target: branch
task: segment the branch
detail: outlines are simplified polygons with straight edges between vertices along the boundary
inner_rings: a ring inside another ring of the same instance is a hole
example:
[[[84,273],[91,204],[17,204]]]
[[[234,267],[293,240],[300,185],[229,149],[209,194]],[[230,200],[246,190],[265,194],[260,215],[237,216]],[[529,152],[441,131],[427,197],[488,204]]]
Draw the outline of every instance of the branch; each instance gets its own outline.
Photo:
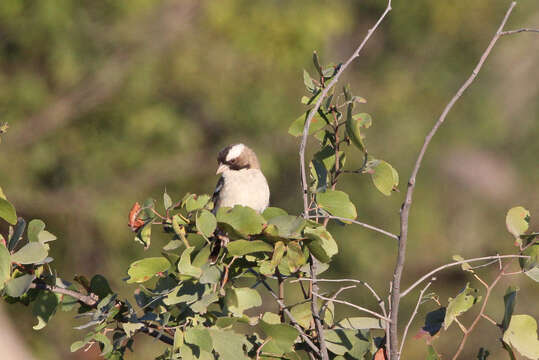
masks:
[[[459,89],[447,105],[431,130],[426,137],[423,145],[417,158],[411,175],[408,182],[408,186],[405,199],[401,209],[400,220],[401,225],[397,259],[393,276],[393,282],[391,292],[391,302],[392,306],[390,316],[392,321],[390,327],[390,334],[389,334],[391,346],[390,351],[390,360],[400,359],[398,339],[398,320],[399,302],[401,297],[400,290],[400,286],[405,260],[406,246],[408,234],[408,226],[409,216],[416,179],[417,174],[420,168],[427,149],[433,137],[445,120],[447,115],[457,101],[474,80],[479,72],[495,44],[500,37],[503,29],[516,3],[512,2],[503,19],[498,29],[469,77]]]
[[[416,305],[412,314],[405,328],[402,338],[402,340],[399,351],[399,354],[401,354],[403,349],[407,334],[410,326],[418,311],[418,309],[421,303],[421,301],[425,292],[430,286],[433,282],[431,281],[422,289],[419,295]]]
[[[385,10],[372,28],[368,30],[367,34],[356,50],[344,64],[340,68],[333,78],[322,91],[314,107],[310,112],[305,122],[299,153],[302,185],[302,189],[304,204],[304,217],[308,217],[308,189],[305,165],[305,152],[308,134],[311,121],[320,107],[322,102],[330,90],[338,81],[344,71],[359,54],[376,29],[391,9],[391,0],[389,0]]]
[[[140,329],[140,331],[161,341],[166,344],[170,345],[174,345],[174,340],[171,338],[163,334],[157,330],[148,327],[144,327]]]
[[[76,299],[80,302],[91,307],[95,307],[97,304],[97,300],[98,300],[97,296],[93,294],[87,295],[82,294],[76,291],[60,287],[53,285],[49,285],[41,282],[39,283],[34,283],[30,284],[30,288],[42,290],[47,290],[54,293],[71,296]]]
[[[388,318],[380,314],[368,309],[354,304],[349,302],[326,297],[317,293],[313,292],[314,295],[319,298],[328,301],[330,301],[342,304],[347,305],[361,311],[368,313],[385,321],[389,322],[392,321]]]
[[[301,278],[291,281],[292,282],[290,283],[303,281],[326,282],[351,282],[363,285],[364,286],[371,292],[379,304],[383,314],[387,317],[386,308],[385,310],[384,302],[371,286],[367,283],[361,280],[353,279],[314,279],[305,278]]]
[[[324,337],[323,328],[318,311],[317,299],[315,295],[319,289],[316,280],[318,261],[311,253],[310,258],[310,265],[311,277],[314,279],[311,282],[311,312],[313,317],[318,340],[320,348],[320,357],[324,360],[329,360],[329,357]]]
[[[343,218],[335,216],[327,215],[329,216],[308,216],[308,218],[324,218],[337,220],[345,222],[350,222],[361,226],[366,228],[380,233],[396,240],[400,239],[399,238],[398,235],[392,233],[374,226],[366,223],[351,219]]]
[[[469,259],[455,262],[443,265],[431,271],[423,276],[414,283],[408,288],[400,294],[401,298],[405,296],[412,290],[425,280],[430,277],[436,273],[445,269],[451,267],[459,265],[470,262],[482,261],[487,260],[497,259],[512,258],[527,258],[530,256],[516,255],[498,255],[494,256],[491,256],[476,258]]]
[[[271,294],[275,299],[281,308],[283,308],[283,312],[287,315],[291,323],[298,331],[300,335],[304,341],[315,353],[319,354],[319,349],[309,338],[305,333],[302,328],[295,320],[293,316],[287,308],[285,304],[262,277],[252,269],[248,269],[253,273],[259,278],[261,282],[264,286]]]
[[[522,28],[520,29],[505,31],[501,32],[500,35],[501,36],[510,35],[523,32],[532,32],[539,33],[539,29],[526,28]]]
[[[451,360],[456,360],[462,351],[470,333],[472,332],[479,321],[483,316],[490,295],[493,289],[501,278],[507,268],[511,263],[507,263],[502,269],[497,276],[493,282],[487,288],[484,300],[479,313],[475,318],[471,325],[464,333],[464,335],[460,343],[457,351]]]

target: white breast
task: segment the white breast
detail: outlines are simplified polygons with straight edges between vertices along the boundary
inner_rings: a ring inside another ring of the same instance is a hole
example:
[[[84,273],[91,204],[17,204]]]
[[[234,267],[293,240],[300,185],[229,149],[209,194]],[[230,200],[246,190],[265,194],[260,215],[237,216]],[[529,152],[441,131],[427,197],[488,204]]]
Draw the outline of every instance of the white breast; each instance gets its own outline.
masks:
[[[219,195],[219,199],[217,207],[232,207],[236,205],[248,206],[261,213],[269,204],[269,198],[270,194],[267,182],[261,171],[257,169],[243,169],[238,171],[225,171],[223,174],[224,183]]]

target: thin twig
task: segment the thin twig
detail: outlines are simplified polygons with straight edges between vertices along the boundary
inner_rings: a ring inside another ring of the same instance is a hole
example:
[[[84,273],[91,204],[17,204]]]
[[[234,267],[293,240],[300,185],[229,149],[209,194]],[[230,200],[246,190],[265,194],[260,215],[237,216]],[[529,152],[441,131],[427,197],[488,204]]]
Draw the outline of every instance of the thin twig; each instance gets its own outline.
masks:
[[[452,360],[456,360],[462,351],[467,340],[470,334],[474,329],[477,324],[484,314],[485,309],[491,293],[493,289],[501,278],[505,270],[509,267],[510,263],[509,261],[502,269],[492,283],[488,286],[479,314],[477,315],[472,323],[465,332],[463,337],[455,354],[452,358]]]
[[[495,256],[491,256],[476,258],[468,259],[447,264],[441,266],[431,271],[420,278],[404,291],[400,295],[401,298],[407,295],[408,293],[425,280],[431,277],[438,272],[451,267],[463,264],[463,263],[480,261],[496,259],[513,258],[528,258],[528,256],[518,255],[497,255]]]
[[[321,215],[317,215],[315,216],[308,216],[308,218],[316,218],[314,217],[322,218],[338,220],[344,222],[348,222],[353,223],[374,231],[378,232],[396,240],[400,239],[399,238],[398,235],[392,233],[374,226],[366,223],[351,219],[328,215],[327,216]]]
[[[260,283],[264,285],[264,286],[270,293],[275,299],[279,305],[283,307],[283,311],[289,318],[291,323],[298,331],[300,335],[306,344],[317,354],[319,354],[319,349],[310,339],[305,333],[300,325],[296,321],[293,316],[290,312],[286,307],[285,303],[280,300],[278,296],[264,279],[258,273],[251,269],[248,270],[254,273],[260,279]]]
[[[364,281],[355,279],[317,279],[314,281],[319,282],[351,282],[359,284],[364,286],[370,291],[377,301],[385,317],[386,315],[387,318],[387,315],[384,302],[376,292],[371,285]],[[291,281],[291,283],[296,282],[300,282],[305,280],[307,281],[311,281],[315,279],[303,278],[298,278],[298,279]]]
[[[352,285],[348,286],[345,286],[340,288],[331,298],[331,299],[326,302],[321,308],[319,314],[319,316],[323,318],[324,316],[324,311],[326,310],[330,303],[332,303],[338,296],[341,292],[349,289],[356,288],[356,285]]]
[[[272,339],[270,335],[269,337],[265,339],[261,345],[259,347],[256,352],[256,360],[259,360],[260,358],[260,353],[263,347]]]
[[[354,60],[358,57],[361,51],[374,32],[391,9],[391,0],[389,0],[385,10],[372,28],[368,30],[367,34],[361,43],[347,61],[342,65],[333,78],[322,91],[314,107],[310,112],[305,122],[299,153],[302,185],[302,190],[304,202],[304,217],[308,215],[307,208],[308,210],[308,189],[306,172],[305,167],[305,152],[308,134],[311,121],[317,112],[326,96],[330,90],[337,82],[344,71],[351,63]]]
[[[539,33],[539,29],[527,28],[523,28],[519,29],[511,30],[508,31],[504,31],[500,33],[500,36],[510,35],[523,32],[532,32]]]
[[[413,194],[416,182],[416,178],[427,149],[433,137],[445,120],[448,114],[467,88],[469,87],[476,77],[495,44],[501,35],[501,33],[516,3],[512,2],[494,36],[478,62],[472,73],[445,107],[442,113],[431,130],[426,137],[415,163],[412,173],[409,179],[405,200],[401,208],[400,221],[400,235],[397,258],[393,278],[393,285],[391,293],[392,299],[392,307],[390,316],[392,321],[389,334],[391,343],[390,356],[390,360],[399,360],[399,355],[397,352],[399,348],[398,339],[398,320],[399,304],[401,296],[400,289],[400,285],[404,268],[408,230],[409,217]]]
[[[422,301],[425,291],[429,288],[432,283],[432,281],[430,281],[421,291],[418,298],[416,305],[412,314],[406,326],[403,334],[401,343],[399,351],[399,354],[402,354],[403,347],[405,342],[408,331],[416,315],[417,315],[418,309]]]
[[[313,293],[314,295],[319,298],[325,300],[330,301],[330,300],[336,303],[347,305],[361,311],[368,313],[385,321],[390,321],[390,319],[383,315],[375,312],[366,308],[362,307],[346,301],[334,299],[329,298],[314,292]]]
[[[310,258],[310,266],[311,276],[314,280],[310,282],[311,286],[311,311],[314,322],[320,349],[320,356],[322,360],[329,360],[329,356],[326,345],[324,337],[323,326],[320,317],[318,313],[318,303],[315,294],[319,291],[318,284],[316,281],[317,268],[318,264],[318,261],[311,253]]]

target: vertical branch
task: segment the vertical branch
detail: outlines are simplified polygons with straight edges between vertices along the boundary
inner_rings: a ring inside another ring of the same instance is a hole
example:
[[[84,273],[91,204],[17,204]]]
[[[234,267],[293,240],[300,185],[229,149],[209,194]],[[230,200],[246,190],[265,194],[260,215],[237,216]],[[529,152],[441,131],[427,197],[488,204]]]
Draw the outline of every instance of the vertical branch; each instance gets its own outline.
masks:
[[[367,34],[358,47],[345,63],[342,65],[333,78],[323,89],[314,107],[309,113],[304,126],[299,152],[302,192],[304,207],[303,214],[304,218],[308,218],[309,214],[309,198],[307,180],[305,165],[305,153],[310,124],[312,119],[318,111],[324,99],[337,82],[344,71],[359,54],[374,32],[391,9],[391,0],[389,0],[385,10],[372,28],[368,30]],[[317,336],[320,348],[320,357],[324,360],[328,360],[329,356],[326,348],[322,325],[318,313],[316,297],[311,293],[311,307],[312,315],[314,319]],[[312,256],[310,256],[311,263],[310,267],[312,280],[311,285],[312,291],[318,293],[318,285],[316,282],[317,260]],[[328,218],[324,221],[327,225]]]
[[[391,360],[400,359],[398,337],[398,314],[400,298],[400,286],[405,260],[406,245],[408,236],[408,226],[410,209],[412,204],[412,199],[416,181],[416,177],[422,163],[423,158],[428,147],[433,137],[445,120],[447,115],[454,105],[474,80],[482,67],[486,59],[497,41],[502,35],[502,31],[516,3],[512,2],[503,19],[496,33],[490,42],[472,73],[445,107],[442,113],[431,130],[426,137],[424,143],[416,160],[412,173],[408,182],[408,186],[405,199],[401,209],[400,220],[400,233],[397,258],[393,276],[393,283],[391,291],[391,309],[390,316],[391,320],[390,329],[390,340],[391,346],[389,355]]]

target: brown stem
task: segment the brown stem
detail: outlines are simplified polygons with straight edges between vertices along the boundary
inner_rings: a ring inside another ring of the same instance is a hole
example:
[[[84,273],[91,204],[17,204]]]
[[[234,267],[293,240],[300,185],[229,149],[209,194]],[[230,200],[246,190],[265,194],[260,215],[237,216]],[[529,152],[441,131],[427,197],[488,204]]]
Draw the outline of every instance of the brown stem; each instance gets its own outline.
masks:
[[[285,322],[284,311],[284,303],[284,281],[280,272],[277,268],[276,273],[278,281],[279,291],[278,296],[280,301],[279,302],[279,313],[281,321],[283,324]]]
[[[495,279],[487,288],[485,296],[479,314],[475,318],[472,323],[465,332],[463,337],[455,354],[452,358],[452,360],[456,360],[462,351],[467,340],[470,334],[474,329],[481,318],[484,317],[484,312],[491,293],[493,289],[502,277],[505,270],[510,266],[510,262],[504,266]]]
[[[329,360],[329,355],[327,349],[323,332],[323,328],[318,311],[318,303],[316,294],[320,290],[316,281],[316,276],[318,261],[311,254],[310,259],[310,265],[311,277],[314,281],[311,281],[312,286],[311,297],[311,311],[314,321],[320,349],[319,353],[322,360]]]
[[[431,130],[426,137],[423,145],[417,158],[411,175],[408,182],[408,186],[405,199],[401,209],[400,220],[401,226],[399,240],[397,259],[393,276],[393,284],[391,292],[391,301],[392,307],[391,311],[390,338],[391,347],[389,356],[391,360],[398,360],[400,357],[399,350],[398,327],[398,318],[399,304],[401,295],[400,290],[400,286],[405,260],[406,246],[408,235],[408,226],[410,210],[412,203],[413,192],[415,187],[417,174],[420,168],[427,149],[433,137],[445,120],[449,112],[457,101],[474,80],[479,72],[495,44],[500,37],[503,29],[516,3],[512,2],[503,19],[496,33],[485,50],[476,66],[469,77],[459,89],[447,105]]]

